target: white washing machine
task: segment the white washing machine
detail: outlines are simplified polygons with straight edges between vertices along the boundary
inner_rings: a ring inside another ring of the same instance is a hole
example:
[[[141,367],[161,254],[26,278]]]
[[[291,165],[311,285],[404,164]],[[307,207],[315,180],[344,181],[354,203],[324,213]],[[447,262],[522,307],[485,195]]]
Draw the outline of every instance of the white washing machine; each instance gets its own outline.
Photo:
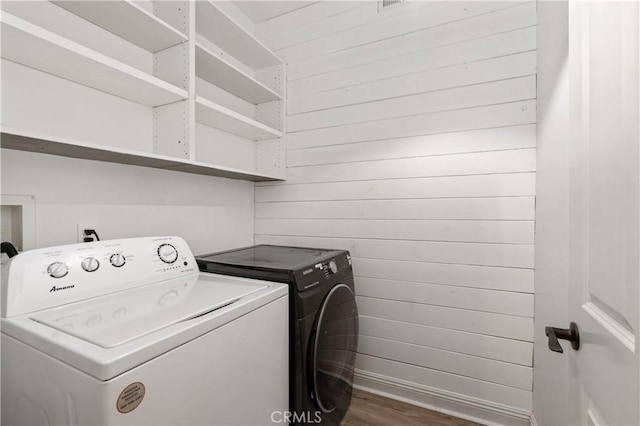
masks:
[[[2,294],[1,375],[2,425],[162,425],[269,424],[281,418],[271,413],[287,411],[288,405],[288,290],[287,285],[199,272],[196,262],[186,242],[176,236],[117,240],[78,244],[28,251],[15,256],[3,271]]]

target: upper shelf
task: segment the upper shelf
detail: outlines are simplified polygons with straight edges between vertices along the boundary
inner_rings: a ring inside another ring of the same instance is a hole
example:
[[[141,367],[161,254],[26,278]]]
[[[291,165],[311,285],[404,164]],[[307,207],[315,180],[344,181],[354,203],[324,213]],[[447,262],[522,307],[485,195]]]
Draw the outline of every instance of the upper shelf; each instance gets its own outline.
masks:
[[[0,11],[1,33],[2,44],[1,49],[2,57],[17,63],[70,80],[89,87],[99,90],[145,105],[153,107],[189,98],[187,91],[65,38],[7,13]]]
[[[273,181],[284,180],[279,177],[250,171],[180,159],[163,155],[143,153],[125,149],[108,147],[65,139],[56,138],[4,127],[1,133],[1,148],[26,151],[76,158],[140,166],[235,179],[254,181]]]
[[[239,25],[213,2],[209,0],[196,1],[196,32],[200,34],[247,66],[255,70],[272,66],[284,64],[282,60],[251,34]]]
[[[169,25],[142,7],[130,0],[92,1],[62,1],[54,0],[53,3],[83,18],[122,38],[151,52],[157,52],[186,41],[187,36]]]
[[[214,53],[206,47],[200,42],[196,40],[196,75],[201,78],[253,104],[258,104],[282,99],[282,96],[277,93],[230,63],[221,56]]]

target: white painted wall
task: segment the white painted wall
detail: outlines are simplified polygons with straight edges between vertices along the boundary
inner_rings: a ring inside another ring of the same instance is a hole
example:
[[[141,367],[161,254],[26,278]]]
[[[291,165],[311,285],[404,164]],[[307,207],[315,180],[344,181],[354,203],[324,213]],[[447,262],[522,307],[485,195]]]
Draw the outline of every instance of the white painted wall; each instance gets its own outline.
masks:
[[[36,247],[76,243],[76,224],[94,225],[102,239],[108,239],[160,235],[177,235],[183,237],[197,254],[253,244],[253,183],[156,169],[77,159],[3,149],[1,161],[2,194],[34,195],[36,202]]]
[[[544,331],[545,326],[567,328],[570,320],[568,316],[569,286],[568,281],[569,211],[568,198],[569,184],[568,155],[570,135],[568,126],[569,118],[568,39],[568,1],[545,2],[538,2],[538,127],[536,201],[535,275],[534,392],[534,415],[539,425],[569,425],[568,406],[569,355],[552,352],[548,349],[548,341]]]
[[[352,251],[361,324],[361,335],[357,363],[358,383],[398,398],[491,421],[526,424],[532,405],[533,296],[536,115],[536,2],[462,2],[408,2],[378,14],[377,2],[320,2],[256,25],[256,34],[288,62],[287,182],[256,184],[255,242],[342,248]]]

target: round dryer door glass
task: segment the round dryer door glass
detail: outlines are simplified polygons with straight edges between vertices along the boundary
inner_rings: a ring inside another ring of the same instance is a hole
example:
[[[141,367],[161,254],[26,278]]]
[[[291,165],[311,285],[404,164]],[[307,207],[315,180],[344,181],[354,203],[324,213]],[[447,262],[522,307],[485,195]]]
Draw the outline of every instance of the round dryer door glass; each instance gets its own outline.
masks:
[[[329,292],[321,306],[312,339],[311,361],[309,365],[313,370],[309,375],[312,380],[312,390],[319,407],[324,412],[332,412],[349,393],[353,383],[354,367],[356,354],[358,333],[358,314],[354,294],[348,286],[343,284],[338,284]]]

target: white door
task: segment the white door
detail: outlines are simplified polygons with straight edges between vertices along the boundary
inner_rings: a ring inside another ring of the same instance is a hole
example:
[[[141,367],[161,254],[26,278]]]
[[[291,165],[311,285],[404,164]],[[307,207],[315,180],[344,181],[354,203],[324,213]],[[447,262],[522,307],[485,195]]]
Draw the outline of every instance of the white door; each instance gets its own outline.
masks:
[[[577,352],[564,345],[570,359],[572,381],[569,410],[573,417],[570,423],[588,425],[640,425],[639,312],[639,236],[640,154],[639,150],[640,30],[640,10],[638,2],[583,1],[569,3],[569,52],[571,123],[569,208],[570,214],[569,242],[570,260],[570,318],[580,327],[581,347]]]

